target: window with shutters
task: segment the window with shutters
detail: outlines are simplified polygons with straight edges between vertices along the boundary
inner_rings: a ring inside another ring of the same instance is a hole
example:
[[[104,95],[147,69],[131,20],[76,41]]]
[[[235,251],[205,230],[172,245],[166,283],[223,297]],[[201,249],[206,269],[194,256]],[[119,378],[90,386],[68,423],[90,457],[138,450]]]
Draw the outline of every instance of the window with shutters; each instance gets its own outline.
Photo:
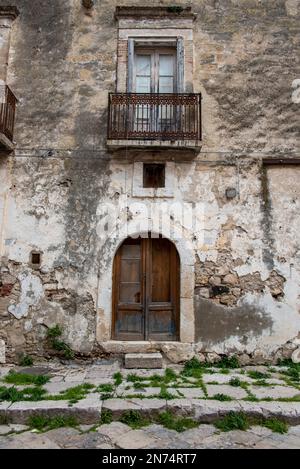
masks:
[[[201,146],[201,94],[193,92],[193,22],[195,17],[190,7],[183,8],[181,12],[176,14],[166,7],[133,7],[116,7],[116,17],[118,24],[118,49],[116,93],[110,93],[108,115],[108,146],[113,149],[145,146],[175,148],[183,150],[190,149],[195,153]]]

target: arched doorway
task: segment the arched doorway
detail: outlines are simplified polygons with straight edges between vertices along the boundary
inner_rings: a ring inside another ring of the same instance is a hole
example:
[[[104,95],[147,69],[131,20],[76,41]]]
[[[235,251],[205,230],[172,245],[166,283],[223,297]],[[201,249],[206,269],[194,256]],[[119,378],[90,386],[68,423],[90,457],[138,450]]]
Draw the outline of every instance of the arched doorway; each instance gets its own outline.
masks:
[[[115,340],[154,340],[158,341],[179,340],[179,321],[180,313],[179,309],[180,287],[180,265],[179,256],[175,246],[167,239],[161,237],[157,238],[127,238],[119,248],[115,256],[113,270],[113,314],[112,335]]]

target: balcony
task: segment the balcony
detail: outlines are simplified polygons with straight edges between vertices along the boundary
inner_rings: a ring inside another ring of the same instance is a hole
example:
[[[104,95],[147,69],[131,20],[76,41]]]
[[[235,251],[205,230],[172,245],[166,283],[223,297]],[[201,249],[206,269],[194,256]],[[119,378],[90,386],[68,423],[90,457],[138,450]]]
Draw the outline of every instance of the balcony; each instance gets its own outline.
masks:
[[[0,150],[7,150],[11,151],[14,147],[13,140],[15,113],[17,99],[13,93],[7,85],[3,85],[5,86],[0,86]]]
[[[107,144],[112,150],[124,148],[163,148],[198,151],[201,147],[201,94],[161,94],[109,93],[108,123],[108,137]]]

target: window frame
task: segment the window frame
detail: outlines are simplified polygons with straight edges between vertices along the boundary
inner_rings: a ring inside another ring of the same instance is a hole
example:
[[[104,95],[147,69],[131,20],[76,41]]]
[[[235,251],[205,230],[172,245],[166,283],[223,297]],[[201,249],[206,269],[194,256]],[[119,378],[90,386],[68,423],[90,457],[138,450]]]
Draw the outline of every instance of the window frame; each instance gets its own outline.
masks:
[[[185,93],[185,82],[184,69],[185,65],[184,50],[184,41],[182,37],[178,37],[165,40],[162,38],[141,38],[128,37],[127,48],[127,93],[135,93],[135,58],[136,50],[141,49],[165,49],[174,50],[175,61],[174,74],[176,77],[176,83],[174,89],[174,93]]]
[[[170,47],[160,46],[152,48],[140,46],[135,48],[134,58],[133,65],[133,83],[132,81],[133,88],[132,92],[137,92],[137,85],[136,81],[137,77],[137,56],[141,55],[150,56],[150,93],[160,93],[159,89],[160,85],[160,72],[159,68],[160,60],[161,55],[173,56],[173,72],[171,76],[173,77],[173,89],[172,93],[177,93],[177,78],[176,47]]]

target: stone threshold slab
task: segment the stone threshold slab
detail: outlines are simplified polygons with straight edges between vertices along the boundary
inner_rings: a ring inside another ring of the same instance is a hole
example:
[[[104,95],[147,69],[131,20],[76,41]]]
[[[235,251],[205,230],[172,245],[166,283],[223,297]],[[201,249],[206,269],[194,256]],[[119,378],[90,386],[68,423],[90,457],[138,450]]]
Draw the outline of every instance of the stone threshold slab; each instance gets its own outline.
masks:
[[[242,401],[222,402],[213,400],[183,399],[166,400],[160,399],[141,399],[137,398],[127,399],[114,398],[100,401],[98,397],[88,397],[71,406],[65,401],[50,401],[5,403],[0,403],[0,418],[6,417],[12,423],[17,424],[25,424],[30,416],[35,415],[40,415],[52,417],[57,416],[71,416],[76,417],[79,423],[86,424],[90,424],[99,423],[102,411],[110,410],[114,420],[118,419],[124,411],[133,410],[138,410],[143,416],[151,416],[167,410],[171,411],[178,416],[184,416],[193,418],[200,423],[211,423],[231,412],[243,412],[250,417],[279,418],[293,425],[300,425],[300,402],[258,402],[258,403]]]
[[[86,398],[71,406],[69,405],[68,401],[40,401],[36,402],[28,401],[22,401],[10,404],[6,406],[0,407],[0,418],[5,417],[11,423],[26,424],[29,417],[36,415],[51,417],[61,416],[68,417],[74,417],[82,424],[93,424],[99,422],[101,415],[102,401],[98,399],[92,398]]]

